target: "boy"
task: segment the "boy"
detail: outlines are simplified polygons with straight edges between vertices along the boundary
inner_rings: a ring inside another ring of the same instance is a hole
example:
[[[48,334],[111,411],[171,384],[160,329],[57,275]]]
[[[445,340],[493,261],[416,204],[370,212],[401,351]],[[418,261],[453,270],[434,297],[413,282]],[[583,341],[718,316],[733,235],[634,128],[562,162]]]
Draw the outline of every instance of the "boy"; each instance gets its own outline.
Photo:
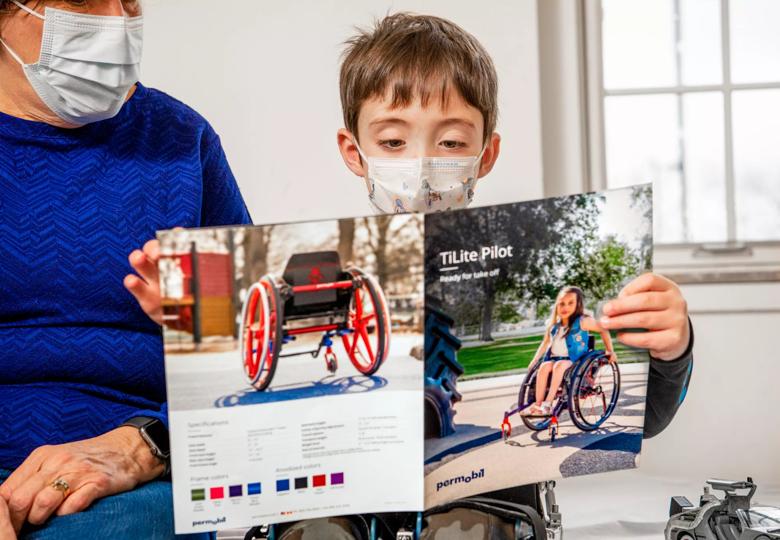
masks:
[[[349,40],[341,68],[340,89],[345,127],[337,132],[338,146],[347,168],[365,180],[371,205],[379,214],[401,211],[432,211],[466,207],[471,201],[480,179],[490,172],[499,155],[501,138],[495,131],[497,115],[497,75],[490,56],[475,38],[450,21],[432,16],[399,13],[383,18],[372,31],[362,31]],[[650,437],[664,428],[675,411],[688,367],[691,336],[685,301],[676,285],[664,277],[648,273],[637,278],[627,285],[617,298],[604,306],[605,316],[599,321],[605,329],[643,328],[649,331],[641,333],[618,333],[618,339],[626,345],[648,349],[654,359],[665,361],[681,360],[673,375],[675,384],[668,388],[675,396],[666,396],[661,410],[648,406],[648,417],[651,421]]]

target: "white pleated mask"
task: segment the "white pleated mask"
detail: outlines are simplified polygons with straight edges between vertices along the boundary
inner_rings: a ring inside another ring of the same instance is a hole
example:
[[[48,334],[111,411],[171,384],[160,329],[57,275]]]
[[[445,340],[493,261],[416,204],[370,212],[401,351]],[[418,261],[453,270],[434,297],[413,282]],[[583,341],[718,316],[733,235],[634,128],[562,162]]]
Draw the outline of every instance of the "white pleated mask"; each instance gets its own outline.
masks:
[[[69,124],[80,126],[117,116],[131,88],[140,78],[140,66],[143,44],[143,17],[105,16],[83,14],[46,7],[43,16],[16,0],[12,0],[19,8],[44,21],[41,54],[37,63],[25,64],[6,42],[0,38],[0,42],[22,67],[31,86],[47,107],[61,119]]]
[[[433,212],[464,208],[473,200],[475,188],[484,148],[478,156],[462,157],[381,158],[375,157],[367,157],[355,141],[357,149],[367,166],[366,182],[369,193],[369,200],[374,211],[380,214],[418,212]]]

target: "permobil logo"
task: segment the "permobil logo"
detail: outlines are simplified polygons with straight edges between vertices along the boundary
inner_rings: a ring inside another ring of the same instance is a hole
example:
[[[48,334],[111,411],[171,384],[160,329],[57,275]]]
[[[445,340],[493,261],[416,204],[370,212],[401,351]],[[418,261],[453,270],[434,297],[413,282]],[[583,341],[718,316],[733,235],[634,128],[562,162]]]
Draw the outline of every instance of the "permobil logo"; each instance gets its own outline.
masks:
[[[197,526],[206,525],[217,525],[226,522],[226,517],[223,517],[218,518],[214,519],[202,520],[195,520],[191,523],[193,527]]]
[[[482,468],[478,471],[472,471],[470,475],[463,475],[456,477],[451,478],[443,481],[437,482],[436,490],[438,491],[443,488],[455,484],[464,483],[468,483],[475,479],[484,478],[484,468]]]

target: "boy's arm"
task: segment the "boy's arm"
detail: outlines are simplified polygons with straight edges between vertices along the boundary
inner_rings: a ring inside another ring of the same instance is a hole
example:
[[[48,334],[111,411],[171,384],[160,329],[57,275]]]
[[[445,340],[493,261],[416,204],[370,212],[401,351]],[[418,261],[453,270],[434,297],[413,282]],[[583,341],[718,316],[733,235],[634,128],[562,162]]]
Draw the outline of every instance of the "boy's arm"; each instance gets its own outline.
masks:
[[[644,430],[644,439],[653,437],[665,429],[672,420],[685,397],[693,367],[693,358],[692,351],[694,339],[693,328],[689,318],[690,339],[687,349],[679,358],[668,361],[661,360],[651,357],[647,391]]]

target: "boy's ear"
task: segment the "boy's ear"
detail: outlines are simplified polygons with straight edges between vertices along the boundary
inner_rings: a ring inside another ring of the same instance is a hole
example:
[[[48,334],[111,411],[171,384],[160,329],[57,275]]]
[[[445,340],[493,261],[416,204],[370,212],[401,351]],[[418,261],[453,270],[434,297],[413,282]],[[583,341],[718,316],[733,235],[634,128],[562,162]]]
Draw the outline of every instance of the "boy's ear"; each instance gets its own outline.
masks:
[[[477,178],[481,178],[487,175],[492,169],[500,153],[500,148],[501,138],[498,133],[494,132],[490,137],[487,143],[482,157],[481,164]]]
[[[357,147],[354,142],[354,137],[352,133],[345,128],[340,128],[337,133],[337,143],[341,154],[345,164],[354,174],[362,178],[366,175],[365,165],[361,158]]]

